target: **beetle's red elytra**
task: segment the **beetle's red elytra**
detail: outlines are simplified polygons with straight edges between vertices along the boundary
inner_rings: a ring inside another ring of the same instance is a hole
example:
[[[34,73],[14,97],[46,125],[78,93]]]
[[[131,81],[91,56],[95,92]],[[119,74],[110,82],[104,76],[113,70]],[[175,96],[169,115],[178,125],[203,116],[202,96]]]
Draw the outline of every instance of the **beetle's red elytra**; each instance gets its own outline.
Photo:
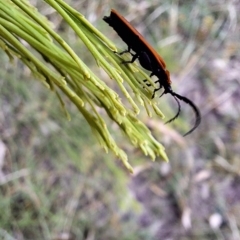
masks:
[[[150,77],[155,76],[159,79],[155,83],[159,83],[159,87],[155,88],[153,94],[152,98],[154,98],[156,92],[163,87],[164,91],[160,97],[164,94],[168,93],[172,95],[178,104],[178,109],[177,113],[173,118],[166,122],[166,124],[176,119],[179,115],[181,111],[180,103],[178,99],[190,105],[193,109],[195,113],[196,117],[194,126],[183,136],[185,136],[189,134],[195,130],[199,125],[201,121],[201,116],[199,110],[191,100],[174,92],[171,87],[170,72],[166,69],[166,65],[163,59],[157,52],[144,38],[124,17],[119,14],[116,10],[112,9],[110,15],[111,16],[106,16],[102,19],[109,24],[117,33],[127,45],[128,49],[118,54],[121,54],[128,52],[132,55],[132,60],[121,62],[125,64],[133,63],[137,58],[139,61],[141,66],[147,70],[151,72]],[[135,53],[130,52],[134,51]]]

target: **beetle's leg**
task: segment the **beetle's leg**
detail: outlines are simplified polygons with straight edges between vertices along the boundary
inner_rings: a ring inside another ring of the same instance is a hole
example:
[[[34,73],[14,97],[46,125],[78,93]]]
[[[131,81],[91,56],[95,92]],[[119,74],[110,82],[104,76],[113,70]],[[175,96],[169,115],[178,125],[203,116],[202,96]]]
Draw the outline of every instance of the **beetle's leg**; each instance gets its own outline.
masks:
[[[158,82],[159,86],[158,87],[154,89],[152,96],[152,100],[155,96],[155,93],[161,89],[162,87],[162,85],[159,79],[158,79],[153,83],[157,84]],[[144,79],[143,82],[147,85],[145,86],[151,87],[152,85],[152,84],[147,82],[147,79]],[[152,72],[150,75],[150,77],[154,76],[155,74]],[[161,97],[165,92],[160,96]],[[143,88],[145,88],[144,85]]]
[[[121,52],[120,53],[116,52],[114,53],[118,53],[116,54],[122,55],[126,53],[129,53],[133,56],[135,54],[131,53],[131,48],[129,46],[128,49]]]
[[[161,89],[162,87],[162,85],[159,79],[155,81],[155,84],[159,83],[159,85],[156,89],[155,87],[152,97],[152,100],[155,96],[155,93]],[[153,76],[154,75],[152,72],[150,76]],[[161,97],[163,94],[160,96]]]
[[[149,80],[145,79],[142,81],[149,87],[153,86],[152,85],[151,83],[145,83]],[[154,75],[153,72],[150,74],[150,78],[151,77]],[[156,82],[155,81],[155,83],[156,83]]]
[[[132,56],[133,56],[131,60],[127,61],[123,61],[122,64],[126,64],[133,63],[139,56],[139,54],[135,53],[137,54],[132,54]]]
[[[162,88],[162,86],[159,80],[157,80],[154,82],[155,84],[159,83],[159,87],[154,89],[153,95],[152,96],[152,100],[155,96],[155,93]],[[144,81],[149,88],[150,87],[153,85],[150,83],[146,83],[147,81],[147,79],[143,80],[143,83]],[[155,74],[152,72],[150,75],[150,77],[154,76]]]
[[[129,49],[123,51],[117,54],[122,55],[124,55],[122,54],[128,53],[132,54]]]
[[[151,87],[152,85],[153,84],[146,82],[149,80],[145,79],[142,81],[147,85],[145,86]]]
[[[117,54],[122,55],[129,52],[129,50],[125,50],[121,52],[120,53],[116,52]]]

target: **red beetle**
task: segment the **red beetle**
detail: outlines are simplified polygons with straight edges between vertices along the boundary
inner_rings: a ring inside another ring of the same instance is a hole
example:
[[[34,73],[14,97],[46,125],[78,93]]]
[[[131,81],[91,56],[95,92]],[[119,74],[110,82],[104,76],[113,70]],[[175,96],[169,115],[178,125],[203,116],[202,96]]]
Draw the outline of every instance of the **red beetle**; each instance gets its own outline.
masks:
[[[142,67],[150,71],[151,71],[150,77],[155,76],[159,79],[155,83],[159,83],[159,87],[154,89],[152,98],[154,98],[156,92],[163,87],[164,91],[160,97],[164,94],[170,93],[174,97],[178,104],[178,109],[177,113],[173,118],[165,123],[168,123],[174,120],[179,116],[181,109],[178,99],[183,101],[191,106],[195,112],[196,118],[193,128],[188,131],[184,136],[188,135],[196,129],[199,125],[201,121],[201,117],[200,113],[198,109],[192,101],[187,98],[180,95],[174,92],[171,87],[170,73],[166,68],[166,64],[162,58],[154,49],[144,38],[124,17],[119,14],[116,10],[112,9],[109,17],[106,16],[102,19],[109,24],[118,34],[127,45],[128,49],[120,53],[121,54],[128,52],[132,55],[131,61],[126,61],[122,63],[124,64],[133,63],[137,59],[138,59]],[[130,52],[134,51],[135,53]]]

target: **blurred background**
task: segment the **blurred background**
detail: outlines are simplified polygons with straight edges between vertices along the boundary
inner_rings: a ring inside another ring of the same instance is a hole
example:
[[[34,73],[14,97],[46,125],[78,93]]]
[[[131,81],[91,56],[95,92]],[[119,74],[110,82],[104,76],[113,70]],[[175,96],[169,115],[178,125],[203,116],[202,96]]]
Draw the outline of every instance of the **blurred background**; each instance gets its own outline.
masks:
[[[170,162],[165,163],[158,159],[154,163],[133,147],[113,125],[112,133],[117,142],[128,153],[129,161],[134,167],[134,175],[129,175],[112,153],[106,154],[101,148],[83,118],[74,106],[66,100],[67,108],[72,118],[70,122],[65,118],[58,99],[31,75],[29,70],[19,60],[12,65],[3,51],[0,51],[0,209],[0,239],[45,239],[64,240],[83,239],[90,240],[121,239],[125,240],[146,239],[160,240],[221,239],[240,240],[240,117],[240,94],[239,90],[240,78],[240,1],[218,0],[204,1],[200,0],[174,1],[161,0],[81,1],[68,0],[67,2],[86,17],[91,23],[114,42],[119,49],[126,50],[126,45],[113,30],[102,20],[103,16],[108,16],[112,7],[124,16],[138,29],[165,60],[171,73],[172,87],[176,92],[191,99],[199,108],[202,114],[202,124],[193,133],[183,139],[182,135],[193,125],[194,114],[188,105],[183,103],[181,116],[171,124],[166,125],[156,115],[151,118],[143,111],[139,117],[151,130],[154,136],[165,146]],[[29,1],[53,23],[55,29],[98,76],[119,93],[118,85],[98,68],[95,61],[85,47],[61,18],[44,1]],[[178,109],[172,97],[166,95],[159,99],[159,107],[169,120]]]

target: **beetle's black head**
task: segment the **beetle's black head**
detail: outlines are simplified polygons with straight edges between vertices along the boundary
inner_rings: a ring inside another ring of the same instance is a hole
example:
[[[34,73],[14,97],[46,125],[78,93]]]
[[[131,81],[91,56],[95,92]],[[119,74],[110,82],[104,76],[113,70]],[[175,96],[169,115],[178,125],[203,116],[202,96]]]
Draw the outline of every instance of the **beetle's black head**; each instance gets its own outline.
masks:
[[[164,94],[170,93],[172,96],[174,92],[173,91],[171,87],[171,85],[166,85],[168,86],[164,86]]]

